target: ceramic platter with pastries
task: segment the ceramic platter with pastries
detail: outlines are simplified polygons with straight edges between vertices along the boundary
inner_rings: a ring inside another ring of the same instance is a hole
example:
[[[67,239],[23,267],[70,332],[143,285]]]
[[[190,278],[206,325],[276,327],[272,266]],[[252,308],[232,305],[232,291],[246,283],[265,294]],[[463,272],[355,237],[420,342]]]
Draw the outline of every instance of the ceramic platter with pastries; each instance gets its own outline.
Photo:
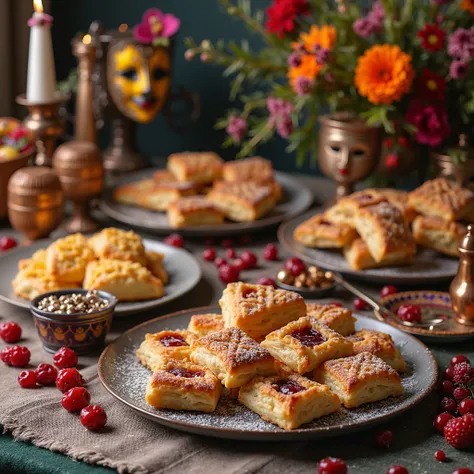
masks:
[[[324,210],[311,211],[282,224],[278,232],[279,241],[290,251],[305,260],[325,268],[353,278],[375,282],[383,282],[405,284],[427,284],[451,280],[456,274],[458,266],[458,246],[467,229],[466,225],[474,221],[474,193],[443,177],[426,182],[411,193],[392,189],[368,189],[360,191],[340,200],[333,206]]]
[[[116,316],[126,315],[153,308],[180,297],[196,286],[201,277],[201,269],[194,257],[186,251],[158,242],[142,238],[137,233],[114,228],[107,228],[91,236],[76,233],[55,240],[49,239],[38,240],[27,246],[20,246],[0,256],[0,299],[17,306],[28,308],[31,300],[43,293],[59,290],[81,288],[87,290],[105,291],[114,295],[118,301],[115,311]]]
[[[148,321],[124,333],[104,350],[98,364],[99,377],[106,388],[113,396],[134,410],[159,423],[179,430],[223,438],[269,441],[292,440],[330,436],[370,427],[402,413],[422,401],[432,391],[438,376],[436,362],[427,347],[417,339],[381,322],[355,314],[351,310],[335,304],[324,305],[307,302],[297,293],[268,286],[238,282],[228,284],[221,296],[219,306],[191,309]]]
[[[156,234],[168,234],[175,228],[183,235],[194,236],[210,236],[238,234],[261,230],[297,215],[309,208],[313,199],[311,191],[292,175],[274,171],[270,161],[260,157],[253,157],[224,163],[217,154],[210,152],[184,152],[169,155],[166,169],[149,169],[128,175],[123,181],[107,191],[100,203],[103,212],[119,222]]]

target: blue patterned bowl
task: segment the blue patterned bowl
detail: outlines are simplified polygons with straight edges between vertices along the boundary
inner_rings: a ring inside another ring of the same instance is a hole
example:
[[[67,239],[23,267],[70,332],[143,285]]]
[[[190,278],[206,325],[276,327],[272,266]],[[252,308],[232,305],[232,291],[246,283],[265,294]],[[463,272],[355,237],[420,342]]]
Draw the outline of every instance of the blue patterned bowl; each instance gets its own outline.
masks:
[[[74,293],[87,294],[88,290],[78,289],[69,289],[50,292],[39,295],[31,301],[30,307],[39,336],[46,351],[53,353],[61,347],[66,346],[74,349],[77,353],[82,354],[98,349],[104,345],[105,338],[111,326],[117,299],[112,294],[101,291],[96,292],[99,297],[109,302],[108,306],[99,311],[91,313],[65,314],[57,314],[38,309],[38,302],[44,298],[53,295],[58,297]]]

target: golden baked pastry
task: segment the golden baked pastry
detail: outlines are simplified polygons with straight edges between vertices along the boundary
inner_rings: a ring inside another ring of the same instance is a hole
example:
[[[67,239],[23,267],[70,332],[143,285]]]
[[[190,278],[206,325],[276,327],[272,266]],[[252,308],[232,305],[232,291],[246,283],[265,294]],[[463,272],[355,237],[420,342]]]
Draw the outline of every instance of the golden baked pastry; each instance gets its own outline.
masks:
[[[339,398],[344,406],[348,408],[354,408],[366,403],[382,400],[392,396],[397,396],[403,394],[403,388],[399,374],[383,360],[368,352],[364,352],[354,356],[327,361],[313,372],[315,380],[328,386]]]
[[[328,304],[306,303],[306,307],[307,315],[319,322],[326,325],[330,328],[343,336],[347,336],[355,331],[355,324],[356,318],[354,318],[350,309],[345,308],[332,304]]]
[[[114,191],[113,195],[113,199],[118,202],[122,204],[131,205],[139,205],[141,197],[148,192],[153,188],[155,184],[153,179],[146,179],[144,180],[136,181],[118,186]]]
[[[299,225],[294,232],[294,239],[305,246],[313,248],[341,248],[350,243],[357,235],[354,229],[350,226],[344,223],[334,224],[327,220],[323,214],[317,214]]]
[[[213,203],[231,220],[238,222],[243,222],[254,221],[267,214],[276,204],[275,196],[272,187],[253,182],[235,182],[231,183],[223,181],[214,184],[207,197]]]
[[[252,157],[226,162],[223,166],[223,180],[230,182],[245,182],[252,181],[258,183],[270,183],[274,181],[274,175],[272,162],[259,156]]]
[[[206,368],[192,363],[188,361],[169,359],[158,369],[153,374],[147,386],[145,398],[147,403],[156,408],[164,408],[178,410],[188,410],[206,412],[213,412],[218,404],[222,388],[218,379]]]
[[[399,372],[403,372],[406,366],[406,364],[400,352],[396,347],[392,338],[389,334],[369,329],[363,329],[356,332],[347,338],[353,343],[353,351],[354,355],[364,352],[368,352],[378,357],[383,360],[393,368]]]
[[[195,334],[200,338],[212,333],[217,332],[224,329],[224,322],[221,314],[213,314],[209,313],[207,314],[203,314],[193,315],[190,320],[187,330]]]
[[[179,228],[191,226],[216,225],[223,223],[224,219],[224,215],[217,206],[206,198],[201,196],[197,196],[193,197],[187,197],[174,201],[168,208],[168,220],[171,227],[175,228]]]
[[[145,255],[146,253],[146,266],[149,271],[156,277],[160,279],[165,286],[168,282],[169,278],[163,262],[165,255],[157,252],[153,251],[146,250]]]
[[[196,336],[190,332],[185,330],[166,330],[151,334],[146,334],[144,340],[136,352],[137,357],[143,365],[153,371],[161,368],[166,360],[170,359],[180,360],[189,359],[191,352],[192,343],[196,340]]]
[[[149,270],[138,263],[124,260],[101,259],[103,260],[93,261],[88,264],[83,284],[83,289],[94,290],[101,290],[111,293],[120,301],[136,301],[160,298],[164,295],[164,287],[162,281],[154,276]]]
[[[273,357],[284,363],[294,371],[300,374],[304,374],[313,370],[327,360],[352,355],[352,343],[338,333],[330,329],[325,325],[318,322],[314,319],[307,316],[295,321],[293,321],[280,329],[269,334],[261,344],[264,347],[271,353]]]
[[[185,152],[172,154],[168,158],[168,169],[180,182],[189,182],[203,184],[209,183],[221,178],[222,176],[223,161],[216,153],[210,152]]]
[[[437,217],[447,221],[465,220],[469,222],[474,222],[474,193],[467,189],[462,187],[456,183],[445,178],[439,178],[426,182],[409,194],[409,205],[421,214],[428,216]]]
[[[269,352],[251,338],[242,330],[232,327],[208,335],[194,341],[191,356],[191,360],[196,363],[207,367],[215,374],[226,388],[239,388],[257,375],[270,375],[275,373],[274,359]]]
[[[254,339],[259,340],[271,332],[282,327],[288,323],[305,316],[306,310],[304,299],[297,293],[278,289],[265,285],[257,285],[238,282],[228,284],[219,302],[226,327],[236,327],[241,329]]]
[[[399,208],[402,214],[409,223],[411,223],[418,213],[409,205],[409,192],[388,188],[376,189],[382,199],[385,199],[392,204]]]
[[[94,253],[89,246],[88,239],[80,233],[76,233],[56,240],[46,249],[46,271],[49,276],[56,280],[75,283],[82,282],[84,278],[87,265],[95,258]]]
[[[29,258],[25,259],[21,259],[18,264],[19,270],[24,270],[32,266],[39,271],[46,272],[46,249],[39,249]]]
[[[271,377],[256,377],[245,385],[239,391],[238,401],[258,414],[264,419],[286,430],[295,429],[306,423],[338,410],[341,404],[338,398],[327,386],[317,383],[299,375],[294,374],[283,376],[279,375]]]
[[[146,265],[146,260],[145,249],[141,237],[133,231],[126,231],[115,228],[106,228],[101,231],[89,239],[89,244],[97,258],[102,259],[124,260],[133,262],[137,262],[142,265]]]
[[[458,248],[464,235],[467,233],[467,226],[457,222],[450,222],[437,217],[432,217],[418,216],[413,222],[413,234],[416,241],[419,245],[433,249],[450,256],[456,257],[459,255]]]

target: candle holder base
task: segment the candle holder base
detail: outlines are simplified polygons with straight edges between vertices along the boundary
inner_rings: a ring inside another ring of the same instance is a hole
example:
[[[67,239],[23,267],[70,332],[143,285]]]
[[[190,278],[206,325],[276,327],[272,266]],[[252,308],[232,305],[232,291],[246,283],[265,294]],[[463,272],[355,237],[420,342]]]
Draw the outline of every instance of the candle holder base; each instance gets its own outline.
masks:
[[[69,233],[90,233],[95,231],[99,228],[99,224],[95,221],[88,215],[87,210],[83,213],[78,213],[66,220],[64,224],[64,229]]]

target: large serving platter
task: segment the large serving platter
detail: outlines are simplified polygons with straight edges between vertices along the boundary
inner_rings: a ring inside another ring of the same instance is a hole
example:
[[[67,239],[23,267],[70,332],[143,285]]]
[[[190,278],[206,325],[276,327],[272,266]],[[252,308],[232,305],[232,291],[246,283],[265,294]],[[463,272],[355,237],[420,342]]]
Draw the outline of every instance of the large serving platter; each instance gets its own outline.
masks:
[[[214,413],[191,412],[155,409],[145,402],[145,389],[151,373],[138,362],[135,353],[147,333],[153,333],[168,329],[186,328],[192,315],[197,314],[214,313],[220,310],[216,307],[205,307],[180,312],[148,321],[124,333],[107,347],[101,355],[98,366],[99,377],[106,389],[117,399],[142,415],[165,426],[192,433],[222,438],[265,441],[289,441],[313,438],[322,438],[362,429],[384,422],[391,418],[400,414],[420,403],[434,388],[438,375],[436,362],[428,348],[416,338],[384,323],[365,317],[357,315],[356,329],[367,328],[385,332],[391,335],[407,362],[407,370],[401,379],[405,390],[403,396],[365,405],[359,408],[349,410],[342,408],[337,412],[314,421],[298,429],[291,431],[285,431],[263,420],[256,414],[229,397],[223,397]]]

